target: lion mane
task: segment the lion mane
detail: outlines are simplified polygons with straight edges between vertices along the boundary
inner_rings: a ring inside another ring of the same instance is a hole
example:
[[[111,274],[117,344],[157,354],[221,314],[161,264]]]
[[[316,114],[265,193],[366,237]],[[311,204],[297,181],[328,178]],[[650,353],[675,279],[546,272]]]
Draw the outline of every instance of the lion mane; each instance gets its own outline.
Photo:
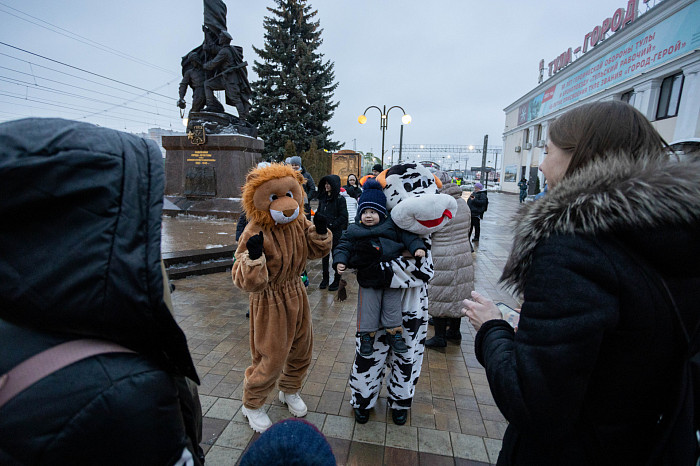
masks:
[[[279,163],[275,163],[265,167],[252,169],[246,177],[246,181],[242,189],[242,203],[243,209],[249,222],[253,222],[267,229],[274,227],[275,223],[268,209],[264,211],[257,209],[254,202],[254,194],[261,185],[271,180],[289,177],[295,178],[302,187],[303,194],[303,184],[307,181],[300,172],[296,171],[289,166]],[[295,221],[302,221],[304,217],[303,212],[303,198],[301,201],[297,200],[300,207],[300,214]]]

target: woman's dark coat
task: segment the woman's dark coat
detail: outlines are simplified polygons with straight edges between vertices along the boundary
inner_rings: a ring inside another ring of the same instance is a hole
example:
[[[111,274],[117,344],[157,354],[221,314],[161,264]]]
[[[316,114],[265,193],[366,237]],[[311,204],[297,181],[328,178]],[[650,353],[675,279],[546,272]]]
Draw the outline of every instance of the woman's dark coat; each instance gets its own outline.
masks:
[[[358,177],[354,174],[349,174],[345,182],[347,183],[344,187],[349,196],[355,198],[357,201],[362,193],[362,188],[359,187],[359,181]],[[349,180],[350,176],[354,177],[356,181],[356,185],[350,185]]]
[[[678,307],[685,312],[690,329],[697,322],[700,294],[700,161],[679,163],[636,162],[617,160],[597,162],[550,190],[548,196],[525,208],[522,216],[517,219],[513,249],[501,280],[525,296],[517,334],[503,320],[486,321],[477,334],[475,344],[477,359],[484,365],[493,396],[508,423],[498,464],[578,465],[589,464],[643,464],[651,446],[655,422],[667,408],[682,359],[674,314],[652,276],[631,257],[626,248],[635,252],[666,280]]]
[[[2,219],[0,252],[0,375],[25,359],[60,342],[80,338],[94,338],[112,341],[134,350],[136,354],[106,354],[82,360],[49,375],[11,399],[0,411],[0,464],[174,464],[188,444],[173,375],[184,375],[198,381],[184,335],[165,304],[160,249],[164,172],[161,152],[152,141],[83,123],[54,119],[26,119],[0,125],[0,215]]]
[[[487,192],[484,190],[472,192],[473,199],[470,198],[467,202],[471,212],[471,217],[476,217],[483,218],[483,215],[487,209],[488,201]]]
[[[348,215],[346,202],[344,197],[340,195],[340,177],[332,174],[322,177],[319,183],[318,199],[319,203],[316,213],[325,217],[328,223],[328,228],[333,232],[333,241],[334,247],[338,243],[343,231],[348,226]],[[331,186],[330,195],[326,192],[325,187],[326,183]]]

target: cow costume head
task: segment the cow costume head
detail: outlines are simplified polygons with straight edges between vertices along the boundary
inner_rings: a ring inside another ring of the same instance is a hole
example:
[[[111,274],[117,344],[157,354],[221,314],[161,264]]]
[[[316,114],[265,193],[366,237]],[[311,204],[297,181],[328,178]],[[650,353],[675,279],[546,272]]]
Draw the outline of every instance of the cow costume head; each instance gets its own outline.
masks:
[[[431,234],[442,229],[452,217],[457,208],[456,200],[452,196],[438,193],[438,189],[442,187],[442,183],[423,165],[414,163],[402,163],[384,171],[377,177],[377,181],[382,185],[387,199],[387,207],[391,212],[392,221],[400,228],[424,236]]]

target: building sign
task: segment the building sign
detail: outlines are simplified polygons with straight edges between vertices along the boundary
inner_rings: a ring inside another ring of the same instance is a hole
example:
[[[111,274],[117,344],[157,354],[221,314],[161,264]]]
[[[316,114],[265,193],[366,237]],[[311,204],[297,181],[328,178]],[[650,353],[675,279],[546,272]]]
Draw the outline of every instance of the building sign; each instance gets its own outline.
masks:
[[[585,35],[583,41],[582,45],[574,49],[570,47],[556,58],[549,62],[548,67],[548,76],[550,77],[569,64],[573,62],[573,54],[577,54],[580,52],[587,53],[590,44],[591,49],[604,39],[606,34],[610,32],[614,33],[623,29],[627,25],[633,23],[637,16],[637,0],[628,0],[627,8],[618,8],[611,17],[604,20],[601,25],[596,26],[593,30]],[[540,60],[540,77],[544,70],[544,60]]]
[[[189,156],[191,157],[186,159],[187,162],[195,162],[195,165],[206,165],[210,162],[214,162],[216,161],[208,151],[196,151]]]
[[[551,113],[595,94],[630,78],[639,73],[646,72],[680,56],[700,48],[700,1],[696,1],[655,26],[646,30],[590,64],[587,68],[548,88],[543,92],[519,107],[518,118],[518,126]]]

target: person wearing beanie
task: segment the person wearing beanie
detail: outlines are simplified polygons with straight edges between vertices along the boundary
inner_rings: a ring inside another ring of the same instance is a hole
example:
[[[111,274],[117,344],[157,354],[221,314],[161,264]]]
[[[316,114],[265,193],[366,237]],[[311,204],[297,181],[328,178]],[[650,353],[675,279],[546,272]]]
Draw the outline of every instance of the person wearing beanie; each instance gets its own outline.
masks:
[[[484,187],[482,183],[478,182],[474,186],[474,191],[467,202],[471,212],[471,224],[469,232],[469,238],[471,238],[472,230],[474,233],[473,242],[479,242],[480,234],[480,222],[483,218],[483,214],[487,211],[488,205],[487,191],[483,190]]]
[[[358,204],[359,214],[359,223],[349,225],[333,252],[334,266],[340,274],[347,268],[357,269],[357,280],[359,285],[358,300],[358,334],[360,341],[359,353],[363,356],[369,356],[373,353],[374,337],[376,332],[382,328],[386,330],[390,346],[394,353],[404,353],[408,350],[402,335],[401,290],[389,288],[389,284],[377,265],[381,262],[389,261],[399,257],[406,248],[414,257],[425,257],[426,247],[422,240],[416,235],[398,228],[387,214],[386,197],[379,182],[372,179],[366,181]]]
[[[384,169],[382,165],[380,164],[375,164],[372,169],[372,173],[375,177],[379,175]]]
[[[337,463],[329,443],[325,437],[313,424],[301,419],[286,419],[276,423],[267,430],[256,440],[251,445],[241,458],[239,466],[256,466],[260,465],[273,466],[295,465],[316,466],[335,466]]]
[[[309,220],[311,217],[310,200],[315,199],[316,186],[312,176],[302,165],[302,159],[298,156],[295,156],[288,158],[288,163],[294,170],[299,171],[307,182],[302,186],[305,192],[304,207],[305,214]]]
[[[323,217],[327,223],[327,227],[333,232],[333,248],[337,247],[343,232],[347,228],[348,222],[348,213],[345,197],[340,195],[340,176],[333,174],[322,177],[319,183],[319,193],[318,197],[319,201],[315,216]],[[334,291],[338,290],[340,283],[340,274],[334,269],[334,281],[329,286],[330,264],[330,253],[322,258],[322,280],[319,286],[320,289],[328,288],[328,291]]]

